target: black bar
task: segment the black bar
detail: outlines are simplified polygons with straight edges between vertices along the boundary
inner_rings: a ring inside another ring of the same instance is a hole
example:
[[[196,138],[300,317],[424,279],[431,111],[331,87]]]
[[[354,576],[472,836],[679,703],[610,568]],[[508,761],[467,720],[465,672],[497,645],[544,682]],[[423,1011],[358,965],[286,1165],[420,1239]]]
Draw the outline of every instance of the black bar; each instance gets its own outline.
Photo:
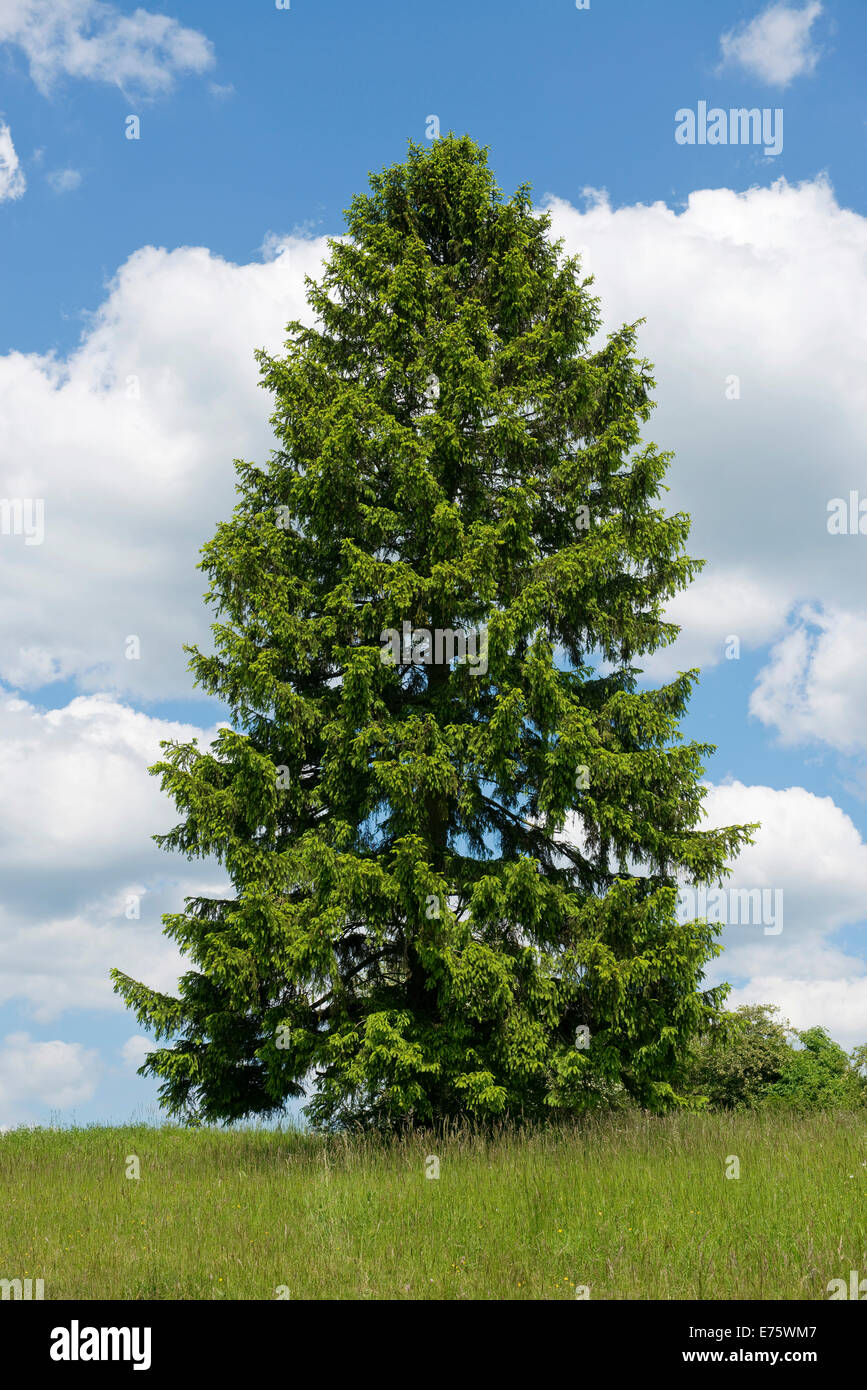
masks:
[[[859,1363],[865,1336],[865,1315],[826,1301],[630,1302],[563,1299],[549,1302],[468,1304],[469,1300],[413,1302],[341,1301],[338,1309],[328,1302],[319,1318],[311,1305],[298,1301],[232,1302],[0,1301],[0,1322],[6,1354],[24,1371],[36,1371],[60,1382],[73,1377],[169,1375],[216,1373],[222,1381],[237,1372],[248,1378],[277,1370],[286,1384],[297,1381],[308,1360],[330,1378],[342,1362],[357,1375],[367,1366],[372,1377],[377,1365],[392,1381],[401,1364],[418,1368],[400,1380],[416,1380],[422,1352],[422,1380],[439,1373],[466,1382],[468,1365],[478,1360],[486,1374],[503,1357],[507,1368],[518,1349],[540,1381],[564,1363],[573,1365],[576,1381],[598,1374],[597,1366],[615,1381],[623,1371],[704,1377],[709,1369],[759,1369],[771,1376],[801,1366],[826,1377]],[[111,1356],[115,1344],[126,1361],[82,1359],[92,1348]],[[52,1346],[57,1354],[79,1352],[79,1360],[52,1359]],[[403,1342],[413,1354],[411,1363],[401,1356]],[[100,1329],[123,1329],[116,1339]]]

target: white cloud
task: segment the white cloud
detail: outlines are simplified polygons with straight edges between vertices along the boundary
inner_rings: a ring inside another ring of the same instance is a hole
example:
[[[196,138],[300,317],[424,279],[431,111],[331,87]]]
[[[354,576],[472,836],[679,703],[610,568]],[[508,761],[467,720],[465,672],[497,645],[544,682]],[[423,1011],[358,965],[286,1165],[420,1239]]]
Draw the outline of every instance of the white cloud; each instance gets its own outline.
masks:
[[[38,866],[65,878],[94,869],[126,873],[142,867],[141,857],[130,858],[130,847],[173,824],[171,805],[159,790],[159,778],[148,776],[147,767],[160,758],[159,740],[199,738],[207,743],[216,731],[150,717],[102,695],[76,698],[64,708],[42,712],[20,699],[0,698],[0,779],[5,790],[0,810],[0,868],[5,883],[17,870],[29,877]]]
[[[273,261],[288,251],[288,241],[286,235],[268,231],[265,235],[260,247],[258,248],[263,260],[267,262]]]
[[[121,269],[77,350],[66,359],[14,352],[0,359],[1,497],[43,499],[45,542],[27,546],[23,535],[0,536],[6,574],[0,633],[0,678],[25,689],[73,675],[87,691],[107,688],[157,699],[193,693],[183,643],[210,642],[210,615],[201,598],[206,581],[196,568],[200,548],[235,505],[235,457],[266,459],[274,441],[268,422],[270,403],[260,387],[254,348],[280,349],[289,318],[309,319],[302,277],[319,273],[326,242],[287,237],[271,262],[237,266],[196,247],[169,252],[150,247],[137,251]],[[140,638],[140,659],[126,659],[128,636]]]
[[[102,82],[150,95],[169,91],[178,75],[203,72],[214,64],[213,45],[201,32],[182,26],[177,20],[139,8],[127,16],[114,5],[98,0],[0,0],[0,42],[18,46],[27,57],[31,77],[43,93],[47,93],[60,75]]]
[[[212,892],[215,897],[223,894],[200,880],[173,878],[159,884],[159,890],[142,899],[149,918],[142,922],[125,921],[123,914],[124,901],[115,893],[82,904],[80,911],[56,915],[40,922],[22,921],[4,908],[0,914],[0,1005],[13,1002],[25,1007],[33,1018],[42,1023],[53,1020],[68,1011],[124,1012],[126,1005],[114,991],[110,971],[116,968],[158,990],[175,995],[179,976],[189,967],[177,947],[162,934],[159,913],[183,911],[184,896]]]
[[[788,1019],[792,1027],[800,1029],[822,1025],[836,1041],[849,1051],[867,1041],[867,977],[818,979],[809,976],[798,978],[782,975],[755,976],[746,987],[732,990],[726,1002],[726,1008],[736,1008],[743,1004],[775,1003],[780,1007],[782,1019]]]
[[[0,201],[19,199],[26,191],[26,180],[13,144],[10,128],[6,123],[0,121]]]
[[[654,677],[723,659],[725,637],[738,634],[746,648],[764,644],[785,632],[787,615],[806,599],[846,612],[863,589],[863,555],[857,539],[828,534],[828,501],[862,485],[863,420],[867,414],[867,218],[839,206],[829,184],[822,178],[793,187],[784,181],[738,193],[724,188],[694,192],[679,212],[660,203],[612,208],[605,194],[591,192],[583,211],[558,198],[548,198],[553,234],[564,238],[566,251],[581,254],[583,270],[594,275],[607,329],[644,317],[637,349],[654,363],[658,406],[643,433],[674,453],[660,505],[689,513],[693,520],[688,552],[708,562],[693,586],[675,599],[669,616],[685,625],[679,643],[639,663]]]
[[[90,1099],[94,1094],[101,1070],[98,1053],[77,1043],[69,1043],[57,1040],[37,1042],[24,1032],[17,1032],[6,1036],[0,1044],[0,1115],[4,1127],[30,1119],[34,1107],[41,1106],[67,1110]]]
[[[731,864],[731,872],[723,882],[724,899],[716,899],[717,883],[708,886],[706,899],[684,884],[681,911],[684,918],[701,917],[721,923],[717,938],[725,950],[706,967],[706,985],[733,984],[726,1008],[745,1003],[777,1004],[796,1027],[824,1025],[832,1036],[849,1048],[867,1039],[867,961],[835,942],[834,935],[843,929],[862,929],[867,920],[867,846],[850,817],[828,796],[819,796],[798,785],[779,789],[731,779],[718,784],[705,783],[704,816],[697,828],[706,831],[733,825],[758,824],[753,844],[745,846]],[[586,843],[579,821],[570,816],[563,836],[581,849]],[[631,872],[647,871],[630,863]]]
[[[177,946],[162,934],[161,913],[179,910],[186,895],[228,896],[228,883],[218,866],[208,861],[193,864],[159,849],[150,837],[175,825],[180,813],[146,768],[160,757],[160,739],[198,740],[205,748],[217,732],[148,717],[102,696],[78,698],[65,708],[44,713],[19,700],[0,700],[0,778],[4,787],[0,817],[0,1004],[18,1000],[43,1022],[68,1009],[124,1010],[123,1002],[113,992],[109,972],[113,966],[171,993],[185,966]]]
[[[784,579],[773,576],[761,579],[750,574],[746,566],[738,570],[733,564],[727,567],[717,566],[700,574],[688,588],[675,595],[666,612],[667,619],[681,626],[682,632],[676,646],[642,658],[639,663],[648,675],[663,677],[672,671],[672,650],[677,652],[676,664],[679,668],[706,667],[717,664],[730,648],[733,660],[749,649],[764,646],[777,635],[791,596]],[[738,638],[739,648],[729,642],[732,637]]]
[[[135,1071],[142,1065],[147,1054],[154,1050],[155,1042],[142,1035],[133,1035],[125,1042],[119,1050],[124,1061],[129,1068]]]
[[[81,185],[82,175],[78,170],[68,168],[51,172],[46,175],[46,180],[54,191],[59,194],[76,190]]]
[[[710,787],[704,804],[709,816],[702,824],[703,829],[760,821],[753,846],[747,846],[736,859],[726,886],[735,889],[765,889],[782,891],[782,932],[766,935],[763,924],[725,926],[721,938],[726,951],[707,971],[710,982],[736,981],[732,1002],[777,1003],[796,1026],[822,1025],[845,1046],[867,1041],[867,962],[834,944],[833,935],[842,928],[857,926],[867,920],[867,847],[849,816],[829,797],[820,797],[797,785],[782,790],[732,781]]]
[[[844,753],[867,752],[867,727],[863,716],[867,700],[867,613],[836,610],[821,611],[806,604],[799,610],[789,630],[773,648],[768,663],[761,672],[750,701],[750,712],[764,723],[777,729],[782,744],[790,746],[819,740]]]
[[[734,823],[761,822],[753,845],[745,847],[737,858],[729,881],[733,887],[766,886],[787,890],[784,933],[764,939],[775,952],[790,942],[827,934],[867,918],[867,847],[850,817],[828,796],[819,796],[799,786],[777,789],[733,780],[710,786],[704,804],[708,816],[701,826],[707,829]]]
[[[798,76],[813,73],[821,53],[814,43],[811,31],[813,25],[824,9],[819,0],[811,0],[800,9],[785,3],[774,3],[750,21],[722,35],[720,41],[724,65],[736,64],[761,80],[775,86],[786,87]]]

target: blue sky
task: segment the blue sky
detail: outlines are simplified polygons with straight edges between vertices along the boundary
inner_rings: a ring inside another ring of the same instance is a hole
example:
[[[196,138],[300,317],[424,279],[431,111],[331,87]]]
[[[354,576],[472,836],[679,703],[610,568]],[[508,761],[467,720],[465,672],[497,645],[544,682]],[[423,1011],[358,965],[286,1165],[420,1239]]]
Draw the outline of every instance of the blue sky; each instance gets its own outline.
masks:
[[[862,79],[867,13],[861,0],[696,4],[691,0],[610,0],[411,5],[394,0],[171,4],[164,9],[81,0],[0,0],[0,497],[44,500],[44,536],[1,533],[0,694],[0,1124],[124,1119],[153,1110],[156,1086],[136,1076],[142,1033],[106,983],[112,964],[168,990],[178,967],[159,922],[189,892],[222,884],[219,871],[162,857],[148,838],[174,820],[147,768],[164,736],[207,736],[223,713],[192,690],[180,644],[208,639],[197,550],[233,505],[232,457],[266,457],[268,400],[257,387],[253,348],[279,345],[287,319],[306,314],[302,289],[370,170],[404,158],[407,139],[426,140],[432,118],[487,145],[503,192],[528,181],[559,234],[595,276],[607,327],[646,316],[639,346],[656,365],[658,408],[645,434],[674,452],[667,503],[694,515],[691,551],[708,559],[703,577],[672,606],[682,639],[646,665],[655,683],[692,664],[703,668],[684,733],[719,746],[707,767],[709,813],[716,823],[762,820],[758,844],[739,860],[732,885],[784,890],[785,929],[728,925],[722,977],[735,984],[733,1002],[776,1002],[797,1027],[823,1022],[847,1047],[867,1040],[867,788],[865,536],[828,533],[828,502],[866,487],[863,427],[867,360],[867,122]],[[783,138],[776,156],[754,143],[678,143],[674,131],[699,108],[768,110]],[[140,659],[125,659],[128,636],[140,638]],[[123,915],[131,894],[141,899],[138,920]]]

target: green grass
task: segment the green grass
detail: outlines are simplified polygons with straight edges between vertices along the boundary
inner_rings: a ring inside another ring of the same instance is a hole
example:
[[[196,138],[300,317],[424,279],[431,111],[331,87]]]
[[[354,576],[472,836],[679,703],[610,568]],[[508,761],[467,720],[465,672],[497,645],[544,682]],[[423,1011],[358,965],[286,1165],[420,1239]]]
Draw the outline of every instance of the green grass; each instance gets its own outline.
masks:
[[[466,1133],[383,1142],[361,1137],[331,1138],[267,1130],[225,1131],[146,1127],[13,1131],[0,1137],[0,1278],[43,1278],[46,1299],[273,1299],[282,1284],[294,1299],[574,1299],[576,1285],[589,1285],[591,1299],[827,1299],[827,1282],[867,1265],[867,1114],[852,1112],[835,1115],[682,1115],[659,1119],[638,1115],[611,1116],[565,1130],[483,1137]],[[425,1157],[439,1157],[440,1179],[425,1177]],[[140,1158],[140,1180],[125,1177],[128,1155]],[[740,1179],[724,1177],[729,1154],[740,1160]]]

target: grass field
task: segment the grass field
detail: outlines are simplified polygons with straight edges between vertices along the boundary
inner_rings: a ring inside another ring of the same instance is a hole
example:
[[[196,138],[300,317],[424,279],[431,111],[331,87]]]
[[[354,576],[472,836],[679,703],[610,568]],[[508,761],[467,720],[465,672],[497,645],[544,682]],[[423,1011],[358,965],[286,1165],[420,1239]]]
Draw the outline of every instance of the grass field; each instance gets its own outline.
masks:
[[[43,1278],[45,1299],[573,1299],[582,1284],[592,1299],[828,1299],[827,1282],[855,1270],[867,1277],[867,1113],[831,1115],[681,1115],[660,1120],[641,1115],[609,1117],[570,1130],[484,1138],[466,1133],[383,1142],[358,1137],[332,1138],[269,1130],[223,1131],[147,1127],[15,1130],[0,1137],[0,1278]],[[740,1178],[725,1178],[729,1157],[739,1159]],[[430,1155],[439,1159],[439,1179],[425,1177]],[[126,1177],[132,1155],[139,1159],[140,1178]]]

